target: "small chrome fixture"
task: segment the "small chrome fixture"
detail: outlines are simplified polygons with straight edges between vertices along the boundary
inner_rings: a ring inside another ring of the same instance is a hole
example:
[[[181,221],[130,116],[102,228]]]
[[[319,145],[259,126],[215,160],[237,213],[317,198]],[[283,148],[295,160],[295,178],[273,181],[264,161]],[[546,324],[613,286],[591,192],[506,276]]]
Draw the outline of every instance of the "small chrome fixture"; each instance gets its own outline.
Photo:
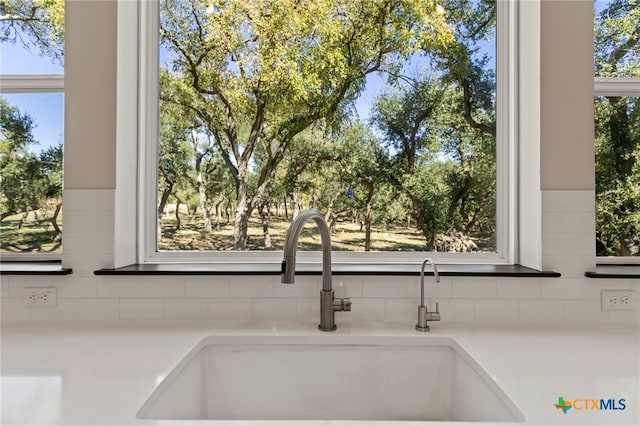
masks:
[[[319,329],[323,331],[332,331],[336,330],[335,317],[335,311],[351,311],[351,302],[349,298],[335,298],[332,286],[331,257],[331,245],[329,228],[323,216],[317,210],[307,210],[302,212],[294,218],[287,232],[284,249],[284,256],[282,264],[281,282],[290,284],[294,283],[295,275],[296,252],[299,236],[306,222],[313,219],[320,230],[322,247],[322,289],[320,293],[320,320]]]
[[[439,305],[437,302],[435,312],[429,312],[424,303],[424,271],[426,263],[432,263],[434,274],[436,284],[440,282],[439,274],[435,263],[431,258],[426,258],[422,264],[420,276],[420,287],[421,291],[420,296],[420,304],[418,308],[418,321],[415,327],[416,330],[424,332],[429,331],[428,321],[440,321]]]

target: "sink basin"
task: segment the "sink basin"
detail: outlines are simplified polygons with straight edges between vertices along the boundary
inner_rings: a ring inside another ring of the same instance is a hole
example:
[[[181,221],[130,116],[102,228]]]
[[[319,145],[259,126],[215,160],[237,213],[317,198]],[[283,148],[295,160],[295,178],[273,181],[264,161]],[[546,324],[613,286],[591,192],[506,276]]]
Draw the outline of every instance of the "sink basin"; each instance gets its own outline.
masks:
[[[453,339],[435,336],[406,337],[320,336],[207,337],[196,346],[158,386],[137,413],[138,419],[177,420],[297,420],[466,421],[521,421],[525,418],[498,385]]]

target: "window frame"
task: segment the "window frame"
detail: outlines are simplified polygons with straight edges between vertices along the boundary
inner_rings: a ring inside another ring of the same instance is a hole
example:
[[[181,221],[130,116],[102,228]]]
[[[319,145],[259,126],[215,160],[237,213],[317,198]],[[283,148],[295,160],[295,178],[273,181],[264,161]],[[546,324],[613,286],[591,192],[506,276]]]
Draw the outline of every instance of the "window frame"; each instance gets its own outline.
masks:
[[[64,74],[0,74],[0,94],[39,94],[58,93],[64,95]],[[0,254],[2,261],[61,261],[63,253],[64,247],[62,247],[60,252],[51,253],[33,252],[4,252]]]
[[[503,264],[517,264],[517,151],[518,83],[517,78],[518,0],[497,1],[496,72],[497,137],[496,145],[496,252],[490,253],[398,252],[350,252],[334,251],[333,260],[337,263],[377,263],[419,262],[426,256],[448,263]],[[136,263],[246,263],[279,262],[282,258],[282,250],[264,251],[211,251],[201,252],[183,251],[163,252],[157,251],[157,167],[158,107],[159,103],[157,85],[159,70],[159,0],[138,1],[138,22],[137,111],[138,125],[136,136],[138,142],[138,182],[137,195],[138,205],[136,221],[138,225]],[[320,262],[320,252],[301,252],[297,255],[301,262]],[[133,137],[133,130],[130,125],[126,133]],[[119,26],[119,32],[127,30]]]

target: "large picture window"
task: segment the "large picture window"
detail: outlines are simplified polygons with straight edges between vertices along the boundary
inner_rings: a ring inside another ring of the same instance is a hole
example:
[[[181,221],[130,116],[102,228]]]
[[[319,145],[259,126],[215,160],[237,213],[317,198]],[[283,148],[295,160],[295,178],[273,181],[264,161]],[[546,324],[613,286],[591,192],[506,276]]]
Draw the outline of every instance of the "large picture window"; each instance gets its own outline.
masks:
[[[301,1],[220,0],[159,0],[151,28],[156,22],[157,52],[146,56],[157,63],[157,104],[155,129],[148,132],[154,203],[147,213],[147,258],[198,253],[281,250],[289,222],[300,210],[314,208],[324,214],[331,228],[334,249],[344,252],[435,252],[505,259],[507,193],[504,175],[508,141],[506,81],[510,73],[504,40],[510,38],[507,22],[510,2],[447,0],[436,2],[412,0],[374,2],[366,0]],[[299,241],[306,249],[318,249],[319,243],[311,228]]]
[[[596,224],[596,251],[600,261],[615,260],[626,262],[640,255],[640,3],[633,0],[596,0],[595,5],[595,110]]]
[[[45,1],[24,1],[0,2],[0,47],[2,55],[0,66],[0,250],[3,260],[22,259],[59,259],[62,247],[62,158],[63,136],[63,93],[64,89],[63,66],[64,0]]]

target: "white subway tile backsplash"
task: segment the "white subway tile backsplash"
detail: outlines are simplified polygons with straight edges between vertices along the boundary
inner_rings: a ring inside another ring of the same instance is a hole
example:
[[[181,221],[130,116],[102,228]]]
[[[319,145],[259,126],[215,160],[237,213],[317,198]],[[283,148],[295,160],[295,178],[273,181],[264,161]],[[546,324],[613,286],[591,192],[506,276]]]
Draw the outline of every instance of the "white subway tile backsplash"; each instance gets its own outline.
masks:
[[[601,302],[593,300],[567,300],[563,302],[564,315],[563,319],[567,322],[608,322],[610,312],[601,310]]]
[[[635,311],[609,311],[609,316],[608,316],[610,324],[628,323],[633,324],[640,325],[640,309],[636,309]]]
[[[452,298],[471,299],[493,299],[497,298],[497,280],[494,278],[490,278],[472,277],[474,278],[454,279],[452,283]]]
[[[529,278],[514,278],[503,280],[497,282],[497,299],[539,299],[541,296],[541,287],[540,280]]]
[[[262,320],[294,320],[297,316],[297,311],[296,300],[293,298],[256,298],[252,300],[252,319]]]
[[[559,278],[555,279],[544,280],[541,285],[541,297],[544,299],[583,299],[585,296],[585,278],[577,279],[569,278],[567,279]]]
[[[585,299],[596,300],[601,300],[601,292],[604,290],[626,290],[631,289],[630,280],[622,279],[589,279],[585,281]]]
[[[57,287],[61,285],[68,276],[61,277],[57,276],[35,276],[31,277],[27,276],[13,276],[9,283],[8,292],[8,297],[13,298],[24,298],[24,287]]]
[[[543,224],[542,231],[544,235],[550,235],[554,234],[559,235],[584,234],[592,234],[595,224],[595,212],[545,212],[543,215]]]
[[[496,322],[511,323],[519,321],[519,305],[517,300],[474,300],[475,316],[475,320],[483,322]]]
[[[317,296],[321,288],[322,280],[320,276],[300,276],[295,278],[295,283],[291,284],[281,283],[279,279],[276,279],[274,285],[274,297],[310,297]]]
[[[79,255],[83,254],[100,255],[113,255],[114,251],[114,244],[113,235],[109,233],[97,233],[93,234],[85,233],[81,234],[65,233],[64,246],[65,255]]]
[[[230,292],[229,288],[229,284],[226,280],[211,280],[209,279],[205,280],[199,279],[193,282],[189,280],[185,283],[186,289],[186,296],[192,298],[207,298],[218,297],[222,298],[229,297]]]
[[[417,321],[419,302],[417,298],[390,298],[386,300],[386,320],[391,321],[404,322]],[[425,303],[429,303],[426,300]]]
[[[64,214],[64,227],[65,237],[67,233],[76,234],[102,234],[106,233],[113,234],[114,224],[114,210],[78,210],[65,207]]]
[[[398,276],[396,277],[380,277],[372,276],[363,278],[363,297],[387,297],[404,298],[408,297],[408,290],[407,277]]]
[[[139,298],[143,296],[141,279],[134,277],[116,277],[104,276],[102,277],[96,277],[97,296],[100,298]]]
[[[519,302],[520,320],[522,322],[540,323],[543,322],[561,322],[563,319],[563,306],[562,301],[556,300],[522,300]]]
[[[543,236],[543,251],[546,256],[565,256],[569,254],[577,256],[591,257],[595,255],[595,243],[593,234],[552,234]]]
[[[336,321],[347,321],[370,320],[383,321],[386,317],[386,300],[383,298],[352,298],[351,312],[336,312]]]
[[[96,281],[83,277],[74,277],[73,275],[66,277],[66,279],[57,285],[57,297],[62,299],[67,298],[97,298],[97,290]]]
[[[120,299],[120,319],[131,320],[145,320],[162,319],[164,316],[164,305],[162,299],[155,299],[148,298],[144,299]]]
[[[77,311],[77,320],[117,320],[119,317],[119,301],[116,299],[80,299],[76,301]]]
[[[9,276],[5,276],[0,278],[0,297],[5,298],[5,297],[9,297],[9,282],[10,278]]]
[[[204,320],[208,319],[208,314],[209,308],[207,299],[168,299],[164,301],[164,319],[187,320]]]
[[[179,298],[186,297],[185,284],[181,277],[146,277],[142,284],[143,297],[158,298]]]
[[[65,189],[63,192],[63,200],[65,212],[68,210],[114,210],[114,197],[115,191],[110,189],[108,190],[99,190],[95,189],[89,190],[75,190]]]
[[[575,212],[579,213],[586,212],[595,212],[595,190],[546,190],[542,192],[542,208],[543,212]]]
[[[32,320],[32,312],[33,308],[28,308],[24,306],[24,301],[22,298],[18,299],[12,298],[7,298],[3,297],[0,301],[0,312],[2,321],[6,321],[10,320],[15,321]]]
[[[335,296],[340,298],[349,297],[363,297],[363,279],[368,279],[365,277],[347,276],[349,277],[335,277],[333,281],[333,288],[335,292]]]
[[[209,307],[209,318],[213,320],[249,320],[252,315],[252,303],[250,298],[223,298],[219,299],[209,299],[208,303]]]
[[[314,320],[319,321],[320,309],[320,302],[318,297],[314,298],[297,298],[297,320]]]
[[[467,322],[475,320],[475,311],[474,300],[456,299],[442,300],[438,300],[441,317],[441,321],[456,322]],[[435,303],[435,299],[432,303],[431,309],[434,309]]]
[[[32,320],[58,321],[63,320],[73,320],[77,319],[77,299],[57,299],[57,306],[53,307],[37,307],[32,308]]]
[[[274,297],[274,284],[275,276],[247,276],[245,277],[235,277],[231,280],[230,289],[230,297],[243,297],[254,298],[261,297]]]

